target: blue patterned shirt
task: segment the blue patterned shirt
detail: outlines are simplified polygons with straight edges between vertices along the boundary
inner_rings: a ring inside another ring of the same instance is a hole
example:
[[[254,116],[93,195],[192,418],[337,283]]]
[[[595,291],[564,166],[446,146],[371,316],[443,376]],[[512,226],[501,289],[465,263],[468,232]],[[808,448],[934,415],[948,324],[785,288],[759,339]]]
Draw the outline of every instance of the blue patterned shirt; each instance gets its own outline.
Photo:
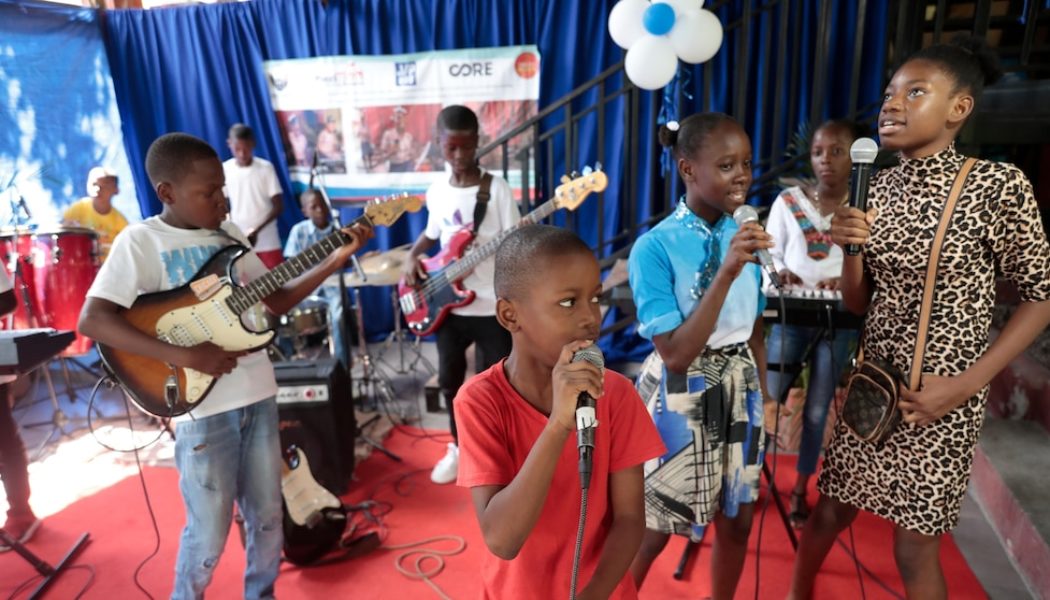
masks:
[[[675,211],[638,239],[632,249],[629,259],[629,277],[637,312],[639,334],[648,339],[674,330],[689,316],[700,300],[729,249],[732,238],[740,228],[727,214],[712,226],[692,212],[682,200]],[[757,264],[748,264],[732,284],[707,345],[713,348],[744,342],[750,338],[755,321],[765,308],[766,300],[761,291],[761,271]]]

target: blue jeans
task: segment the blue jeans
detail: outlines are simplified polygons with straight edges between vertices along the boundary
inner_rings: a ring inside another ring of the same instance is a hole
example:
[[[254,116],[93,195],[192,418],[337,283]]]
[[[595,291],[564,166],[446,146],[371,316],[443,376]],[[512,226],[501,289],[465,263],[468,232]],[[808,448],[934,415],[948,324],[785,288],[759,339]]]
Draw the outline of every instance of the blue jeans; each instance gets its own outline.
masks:
[[[181,536],[172,599],[202,599],[225,545],[231,523],[234,500],[246,523],[246,559],[244,598],[272,598],[279,568],[283,539],[282,523],[281,466],[277,404],[273,397],[248,406],[195,420],[177,423],[176,432],[176,462],[180,475],[180,489],[186,509],[186,524]]]
[[[803,426],[796,471],[801,474],[814,474],[821,449],[829,406],[834,396],[837,383],[849,366],[850,351],[857,337],[857,333],[853,331],[836,331],[832,341],[825,337],[817,342],[809,366],[810,370],[803,416]],[[822,332],[819,328],[789,326],[785,328],[774,323],[766,340],[768,362],[794,365],[803,359],[803,355],[812,340]],[[784,395],[791,376],[783,377],[780,371],[768,370],[767,375],[767,390],[778,400]]]

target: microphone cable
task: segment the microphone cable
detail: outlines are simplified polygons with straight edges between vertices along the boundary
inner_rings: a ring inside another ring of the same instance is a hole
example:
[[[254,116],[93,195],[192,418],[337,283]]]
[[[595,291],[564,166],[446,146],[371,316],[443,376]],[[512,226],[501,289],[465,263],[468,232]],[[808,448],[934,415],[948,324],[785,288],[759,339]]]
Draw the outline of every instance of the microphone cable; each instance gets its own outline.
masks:
[[[581,555],[583,538],[585,526],[588,500],[588,487],[581,487],[581,496],[580,513],[574,551],[570,588],[570,600],[576,600],[579,563]]]
[[[108,450],[120,453],[132,453],[135,459],[139,479],[154,535],[154,546],[150,553],[138,564],[133,573],[133,583],[148,599],[153,600],[152,596],[140,581],[140,574],[145,565],[158,554],[161,546],[161,536],[156,516],[144,476],[139,451],[148,447],[159,441],[160,437],[170,430],[163,426],[154,438],[140,446],[134,445],[134,430],[127,392],[123,386],[108,371],[98,381],[92,389],[88,403],[87,412],[88,428],[96,442]],[[116,448],[104,442],[99,438],[91,418],[93,406],[99,390],[103,383],[109,381],[109,389],[119,389],[125,406],[125,414],[128,426],[133,442],[133,446],[129,449]],[[170,421],[170,413],[165,422]]]

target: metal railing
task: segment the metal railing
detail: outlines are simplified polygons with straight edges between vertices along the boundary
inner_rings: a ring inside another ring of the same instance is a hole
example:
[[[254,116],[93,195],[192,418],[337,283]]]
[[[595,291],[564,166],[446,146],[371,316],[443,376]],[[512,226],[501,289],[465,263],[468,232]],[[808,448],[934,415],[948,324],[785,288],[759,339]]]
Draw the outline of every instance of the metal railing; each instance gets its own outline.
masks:
[[[530,120],[479,149],[478,158],[497,152],[505,176],[512,169],[522,172],[519,192],[524,213],[546,200],[567,165],[576,166],[581,155],[581,126],[594,131],[594,143],[585,144],[593,159],[608,165],[606,142],[610,115],[623,130],[617,163],[622,164],[614,185],[599,196],[594,235],[594,248],[603,268],[626,255],[635,237],[669,213],[677,196],[675,178],[660,173],[660,151],[655,135],[659,98],[634,86],[625,75],[622,61],[609,67],[544,108]],[[770,91],[755,100],[754,109],[769,115],[769,132],[754,156],[757,174],[751,194],[770,194],[779,178],[797,168],[807,157],[802,154],[785,159],[785,151],[800,122],[820,119],[820,105],[803,112],[797,109],[801,66],[787,57],[798,53],[802,39],[788,28],[803,3],[798,0],[738,1],[709,2],[704,8],[733,17],[725,19],[723,52],[732,52],[732,96],[721,110],[744,116],[758,84]],[[814,45],[817,65],[829,62],[833,7],[831,2],[822,2],[817,14]],[[696,91],[701,111],[714,109],[711,93],[714,68],[701,68]],[[851,53],[859,61],[863,47],[867,0],[858,0],[857,31]],[[830,82],[826,69],[815,69],[812,79],[812,96],[824,97]],[[860,85],[859,70],[855,70],[847,84],[850,107],[858,102]],[[618,203],[618,223],[613,234],[606,233],[607,203]],[[749,71],[749,61],[761,59],[776,67],[756,78]],[[640,198],[639,173],[651,174],[653,186]],[[752,35],[762,36],[761,57],[752,49]],[[640,202],[649,202],[648,218],[636,218]],[[642,140],[638,133],[646,120],[654,135]],[[577,228],[576,215],[570,212],[565,218],[568,227]],[[775,40],[773,30],[762,20],[776,17]],[[777,109],[780,98],[787,98],[787,110]],[[872,108],[869,104],[854,112],[859,115]]]

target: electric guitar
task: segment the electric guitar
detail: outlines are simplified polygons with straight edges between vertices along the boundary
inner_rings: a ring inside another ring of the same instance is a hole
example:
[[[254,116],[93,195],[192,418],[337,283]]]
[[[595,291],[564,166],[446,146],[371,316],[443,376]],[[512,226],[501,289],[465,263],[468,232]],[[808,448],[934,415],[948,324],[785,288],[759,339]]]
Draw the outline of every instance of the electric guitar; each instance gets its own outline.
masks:
[[[523,217],[518,226],[504,231],[491,240],[467,253],[475,237],[471,227],[466,227],[454,234],[447,245],[437,255],[420,261],[428,276],[417,286],[408,286],[403,277],[398,285],[399,302],[410,331],[419,336],[429,335],[438,329],[451,310],[471,303],[476,295],[474,291],[463,288],[461,282],[477,265],[496,252],[501,242],[513,231],[522,225],[539,222],[561,208],[575,210],[590,193],[603,191],[607,185],[607,175],[599,170],[589,171],[585,169],[584,175],[572,179],[567,176],[562,176],[562,184],[556,188],[553,198]]]
[[[283,524],[285,557],[291,562],[298,565],[307,565],[315,562],[337,547],[347,525],[346,510],[338,497],[322,486],[313,478],[306,455],[297,446],[291,446],[285,450],[281,485],[284,514]]]
[[[258,302],[319,263],[352,239],[337,230],[243,287],[234,283],[233,268],[235,261],[249,249],[238,245],[224,247],[207,261],[190,282],[178,288],[139,296],[130,308],[121,311],[122,316],[138,330],[171,344],[187,347],[209,342],[231,351],[255,351],[268,345],[276,335],[272,329],[257,332],[245,327],[241,316]],[[99,353],[107,368],[124,387],[139,408],[156,416],[171,417],[186,413],[199,404],[213,388],[216,378],[192,369],[174,366],[154,358],[134,354],[103,344],[98,344]],[[404,194],[370,201],[355,222],[390,226],[405,212],[417,212],[424,205],[421,197]]]

